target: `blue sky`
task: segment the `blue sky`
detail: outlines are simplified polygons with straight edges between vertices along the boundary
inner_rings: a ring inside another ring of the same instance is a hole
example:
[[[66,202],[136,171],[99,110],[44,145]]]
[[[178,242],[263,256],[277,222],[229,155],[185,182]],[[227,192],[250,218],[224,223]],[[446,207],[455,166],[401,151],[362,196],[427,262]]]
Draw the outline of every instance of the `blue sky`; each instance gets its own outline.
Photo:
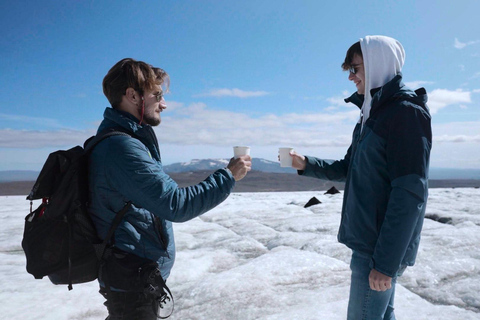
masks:
[[[232,156],[232,145],[250,145],[253,157],[277,160],[277,147],[292,146],[300,153],[333,159],[342,158],[350,142],[351,132],[359,116],[359,109],[342,101],[356,90],[340,67],[349,46],[365,35],[386,35],[399,39],[406,51],[406,61],[403,69],[404,81],[413,88],[424,86],[429,94],[434,136],[431,166],[447,168],[480,168],[480,36],[480,1],[277,1],[172,1],[44,1],[5,2],[0,13],[0,86],[3,99],[0,100],[0,170],[40,170],[49,152],[83,143],[85,139],[94,134],[108,103],[102,92],[101,83],[109,68],[122,58],[131,57],[165,69],[171,77],[170,93],[166,97],[168,108],[162,115],[162,124],[156,128],[164,164],[200,158],[227,158]]]

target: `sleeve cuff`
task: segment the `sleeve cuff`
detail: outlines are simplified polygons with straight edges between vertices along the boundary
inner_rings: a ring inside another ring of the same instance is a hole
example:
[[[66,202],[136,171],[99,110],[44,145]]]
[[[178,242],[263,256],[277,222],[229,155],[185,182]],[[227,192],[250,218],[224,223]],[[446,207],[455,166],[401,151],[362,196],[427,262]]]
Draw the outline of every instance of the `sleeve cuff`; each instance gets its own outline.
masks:
[[[234,177],[234,176],[230,169],[226,167],[224,169],[233,179]]]

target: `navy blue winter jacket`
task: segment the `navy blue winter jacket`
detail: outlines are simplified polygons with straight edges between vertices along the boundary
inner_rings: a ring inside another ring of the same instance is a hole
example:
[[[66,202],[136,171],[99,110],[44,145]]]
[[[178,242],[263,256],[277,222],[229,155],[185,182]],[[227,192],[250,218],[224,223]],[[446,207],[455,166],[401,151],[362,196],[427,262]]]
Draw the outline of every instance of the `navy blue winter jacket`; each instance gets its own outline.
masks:
[[[116,128],[128,131],[133,136],[112,136],[100,142],[94,149],[90,157],[89,168],[90,211],[100,239],[105,237],[116,214],[129,201],[133,202],[115,233],[115,247],[158,262],[163,278],[167,278],[173,265],[175,257],[175,246],[172,222],[182,222],[195,218],[216,206],[227,198],[235,184],[235,180],[228,170],[222,169],[216,171],[199,184],[181,189],[163,170],[158,143],[152,127],[148,125],[139,125],[137,119],[131,114],[107,107],[104,113],[104,119],[97,132],[110,128]]]
[[[369,117],[362,131],[360,122],[355,127],[351,144],[344,159],[335,161],[307,157],[307,164],[304,171],[299,171],[299,174],[330,180],[346,182],[345,187],[341,222],[338,235],[338,241],[355,250],[372,256],[371,267],[384,274],[393,277],[402,266],[410,266],[414,264],[419,244],[428,195],[428,177],[429,159],[432,142],[431,119],[426,103],[427,99],[426,91],[422,88],[414,92],[404,86],[401,74],[398,75],[382,87],[372,90],[372,106]],[[344,101],[353,103],[361,108],[364,97],[356,93]]]

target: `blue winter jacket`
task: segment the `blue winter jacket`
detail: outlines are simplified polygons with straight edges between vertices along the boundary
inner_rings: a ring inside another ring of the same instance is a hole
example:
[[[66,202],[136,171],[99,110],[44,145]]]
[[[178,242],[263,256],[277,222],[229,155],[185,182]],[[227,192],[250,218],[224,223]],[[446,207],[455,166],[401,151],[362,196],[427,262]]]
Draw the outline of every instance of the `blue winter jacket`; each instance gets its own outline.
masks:
[[[372,257],[371,267],[384,274],[393,277],[402,266],[410,266],[414,264],[419,244],[428,195],[428,177],[429,159],[432,142],[431,119],[426,103],[427,99],[426,91],[422,88],[414,92],[406,88],[402,82],[402,77],[400,73],[383,87],[372,90],[372,106],[369,117],[362,131],[360,122],[355,127],[351,144],[344,159],[335,161],[307,157],[307,164],[304,171],[299,171],[299,174],[335,181],[345,181],[345,187],[341,221],[337,240],[354,250],[367,254]],[[344,101],[353,103],[361,108],[364,97],[356,93]]]
[[[158,143],[152,127],[148,125],[139,125],[137,119],[131,114],[107,107],[104,113],[104,119],[98,129],[98,133],[109,128],[117,128],[128,132],[133,136],[112,136],[100,142],[94,149],[90,157],[89,168],[90,212],[100,238],[104,239],[117,212],[121,210],[128,201],[133,202],[114,235],[115,247],[158,262],[163,278],[167,278],[173,265],[175,257],[175,246],[172,222],[182,222],[195,218],[216,206],[226,199],[235,185],[235,181],[229,170],[221,169],[212,174],[199,184],[181,189],[163,170]]]

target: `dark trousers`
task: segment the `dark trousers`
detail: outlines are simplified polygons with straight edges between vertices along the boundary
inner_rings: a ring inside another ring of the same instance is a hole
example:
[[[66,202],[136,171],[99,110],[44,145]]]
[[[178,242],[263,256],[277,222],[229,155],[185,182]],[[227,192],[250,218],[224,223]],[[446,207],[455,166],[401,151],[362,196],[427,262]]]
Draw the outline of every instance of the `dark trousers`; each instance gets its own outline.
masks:
[[[156,320],[157,318],[154,312],[154,306],[156,306],[153,296],[138,292],[118,292],[114,291],[108,292],[105,289],[101,288],[100,293],[104,296],[106,300],[104,304],[107,308],[109,316],[105,320]]]

